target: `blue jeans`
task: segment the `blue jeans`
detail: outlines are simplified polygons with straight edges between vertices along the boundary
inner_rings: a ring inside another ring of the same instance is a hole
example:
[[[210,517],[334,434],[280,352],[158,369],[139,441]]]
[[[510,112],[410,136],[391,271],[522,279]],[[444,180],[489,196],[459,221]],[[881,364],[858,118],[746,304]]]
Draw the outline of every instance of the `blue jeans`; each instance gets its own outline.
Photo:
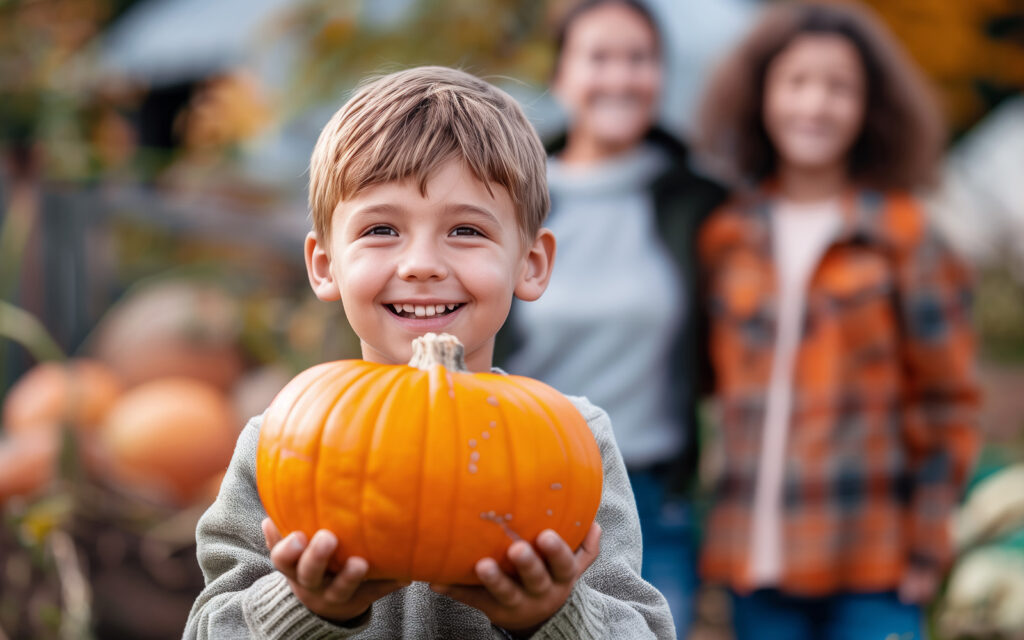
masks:
[[[733,593],[733,618],[737,640],[924,640],[921,607],[901,603],[895,592],[869,593],[841,593],[829,597],[805,598],[786,595],[772,589],[762,589],[745,596]]]
[[[673,616],[678,638],[685,638],[693,618],[693,601],[697,586],[696,547],[693,536],[691,509],[687,501],[679,498],[666,497],[664,476],[648,470],[628,472],[636,501],[643,537],[642,577],[660,591],[667,600]]]

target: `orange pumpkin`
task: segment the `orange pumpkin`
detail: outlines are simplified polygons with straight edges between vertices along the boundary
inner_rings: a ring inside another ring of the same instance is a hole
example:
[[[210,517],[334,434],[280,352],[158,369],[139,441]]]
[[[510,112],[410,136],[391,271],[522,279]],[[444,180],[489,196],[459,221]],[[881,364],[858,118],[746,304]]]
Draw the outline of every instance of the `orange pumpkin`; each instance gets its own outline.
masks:
[[[109,366],[130,386],[166,377],[189,377],[207,382],[227,392],[243,372],[244,364],[238,345],[242,323],[238,302],[216,285],[170,279],[137,285],[128,294],[105,314],[89,341],[89,352]]]
[[[3,407],[3,426],[9,434],[23,433],[43,426],[47,428],[67,424],[84,433],[94,432],[106,414],[116,401],[123,389],[120,379],[107,367],[99,362],[86,359],[74,359],[64,363],[50,362],[39,364],[27,373],[11,388]]]
[[[0,506],[14,496],[31,496],[39,492],[51,482],[55,474],[55,467],[60,443],[58,430],[54,428],[20,435],[16,437],[0,439]]]
[[[212,476],[225,469],[230,459],[238,432],[238,421],[228,400],[221,392],[207,383],[185,378],[167,378],[143,384],[126,393],[109,413],[101,433],[109,467],[108,472],[118,484],[154,497],[183,503],[195,498]]]
[[[521,538],[532,542],[543,528],[554,528],[573,549],[581,543],[598,509],[602,488],[602,463],[598,447],[585,420],[566,397],[543,383],[525,377],[465,372],[461,345],[453,336],[428,334],[414,341],[414,356],[410,366],[381,365],[358,360],[337,361],[312,367],[294,378],[273,401],[263,420],[257,462],[257,487],[268,514],[283,534],[299,530],[310,536],[321,527],[333,531],[340,541],[335,560],[338,567],[351,554],[366,558],[370,565],[369,577],[472,584],[479,582],[472,568],[479,559],[489,556],[503,562],[508,545]]]

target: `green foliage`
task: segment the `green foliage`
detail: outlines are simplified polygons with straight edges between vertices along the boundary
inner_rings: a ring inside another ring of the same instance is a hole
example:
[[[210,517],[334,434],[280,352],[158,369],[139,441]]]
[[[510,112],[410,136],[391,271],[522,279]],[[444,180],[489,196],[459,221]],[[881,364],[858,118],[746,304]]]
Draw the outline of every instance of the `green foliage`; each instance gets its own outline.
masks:
[[[309,0],[296,9],[281,25],[281,33],[297,39],[302,45],[289,106],[295,110],[326,99],[337,100],[340,91],[350,88],[362,77],[415,65],[432,64],[455,66],[485,76],[509,76],[529,82],[544,83],[552,63],[549,2],[535,0],[411,0],[405,12],[396,17],[380,18],[371,9],[370,4],[354,0]]]
[[[1024,363],[1024,286],[1014,278],[1007,267],[991,267],[981,273],[977,286],[975,305],[975,320],[981,343],[981,351],[984,358],[993,362],[1010,363]]]
[[[27,151],[42,141],[47,147],[45,172],[64,178],[75,178],[88,173],[92,167],[89,147],[85,139],[90,117],[91,89],[83,84],[78,63],[94,36],[136,0],[0,0],[0,149],[27,162]]]

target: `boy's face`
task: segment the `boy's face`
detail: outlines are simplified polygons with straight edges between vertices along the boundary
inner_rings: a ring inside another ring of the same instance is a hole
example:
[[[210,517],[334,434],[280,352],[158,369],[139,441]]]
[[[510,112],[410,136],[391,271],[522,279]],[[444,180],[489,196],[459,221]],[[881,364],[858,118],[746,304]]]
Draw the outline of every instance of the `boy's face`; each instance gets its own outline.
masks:
[[[414,179],[385,183],[365,189],[355,197],[336,205],[331,223],[331,238],[324,243],[311,232],[305,242],[306,265],[312,288],[321,300],[341,300],[348,320],[361,341],[363,359],[386,364],[406,364],[412,356],[411,340],[428,332],[445,332],[457,336],[465,347],[467,367],[474,372],[490,369],[495,335],[507,317],[513,294],[525,300],[537,299],[546,287],[554,255],[554,239],[549,230],[541,229],[532,245],[524,248],[512,200],[504,188],[491,184],[491,193],[460,160],[451,160],[439,167],[428,180],[425,196]]]

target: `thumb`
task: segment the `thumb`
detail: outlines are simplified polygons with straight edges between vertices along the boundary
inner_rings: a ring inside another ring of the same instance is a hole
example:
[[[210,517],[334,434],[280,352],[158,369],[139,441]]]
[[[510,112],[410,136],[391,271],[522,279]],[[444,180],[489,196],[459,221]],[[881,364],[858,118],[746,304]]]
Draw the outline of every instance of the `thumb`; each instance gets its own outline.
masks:
[[[598,522],[593,522],[576,555],[577,563],[580,568],[580,574],[587,570],[596,559],[600,552],[600,539],[602,534],[602,530]]]
[[[268,549],[272,549],[276,544],[282,540],[282,537],[277,527],[269,517],[265,517],[261,523],[261,527],[263,532]]]

